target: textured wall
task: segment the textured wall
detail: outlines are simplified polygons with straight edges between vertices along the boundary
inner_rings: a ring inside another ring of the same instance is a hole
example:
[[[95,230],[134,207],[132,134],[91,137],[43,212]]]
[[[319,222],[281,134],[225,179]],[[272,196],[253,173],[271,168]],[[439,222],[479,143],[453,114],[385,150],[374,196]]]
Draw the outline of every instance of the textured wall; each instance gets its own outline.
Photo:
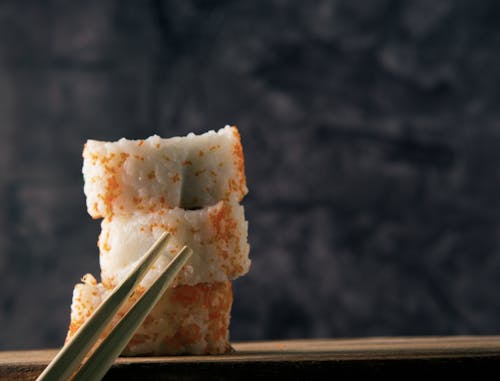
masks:
[[[26,1],[0,0],[0,327],[0,349],[60,346],[67,327],[72,286],[84,272],[98,273],[97,237],[100,225],[85,215],[80,155],[85,139],[143,138],[154,133],[167,136],[217,129],[227,123],[238,124],[243,138],[250,195],[245,199],[254,264],[249,275],[235,282],[232,339],[264,339],[294,337],[500,333],[500,161],[500,4],[495,1],[268,1]]]

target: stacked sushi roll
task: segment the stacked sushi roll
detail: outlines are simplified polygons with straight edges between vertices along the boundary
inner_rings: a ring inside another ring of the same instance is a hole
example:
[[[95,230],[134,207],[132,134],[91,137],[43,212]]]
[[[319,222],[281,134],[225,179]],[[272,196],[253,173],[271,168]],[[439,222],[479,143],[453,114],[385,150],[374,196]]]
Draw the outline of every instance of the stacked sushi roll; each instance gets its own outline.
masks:
[[[133,293],[136,297],[149,286],[184,244],[193,249],[194,254],[125,348],[124,355],[201,354],[217,354],[229,351],[229,326],[232,297],[231,281],[249,271],[250,263],[247,235],[248,227],[243,208],[239,203],[247,192],[243,154],[239,133],[236,127],[227,126],[217,132],[211,131],[204,134],[164,139],[157,136],[135,141],[123,139],[116,142],[87,141],[83,153],[84,190],[89,214],[94,218],[102,218],[99,240],[101,279],[100,283],[90,274],[83,276],[82,283],[75,286],[71,309],[71,321],[67,338],[69,339],[107,296],[132,270],[145,252],[165,230],[171,234],[166,252],[154,265],[141,283],[139,292]]]

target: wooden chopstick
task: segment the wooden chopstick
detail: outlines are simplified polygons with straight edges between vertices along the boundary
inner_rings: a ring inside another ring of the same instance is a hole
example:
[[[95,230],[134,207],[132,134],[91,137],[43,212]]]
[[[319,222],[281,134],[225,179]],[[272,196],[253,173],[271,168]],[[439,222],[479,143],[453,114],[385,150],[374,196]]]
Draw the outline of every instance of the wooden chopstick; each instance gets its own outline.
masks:
[[[144,277],[148,270],[152,264],[164,250],[170,235],[169,233],[163,233],[161,237],[154,243],[131,273],[108,297],[96,310],[91,317],[80,328],[72,338],[61,350],[35,381],[63,381],[68,379],[80,366],[82,361],[120,308]]]
[[[90,356],[71,381],[101,380],[102,378],[125,347],[137,329],[164,293],[174,278],[190,257],[193,252],[189,247],[185,246],[168,265],[162,273],[119,322],[110,333]]]

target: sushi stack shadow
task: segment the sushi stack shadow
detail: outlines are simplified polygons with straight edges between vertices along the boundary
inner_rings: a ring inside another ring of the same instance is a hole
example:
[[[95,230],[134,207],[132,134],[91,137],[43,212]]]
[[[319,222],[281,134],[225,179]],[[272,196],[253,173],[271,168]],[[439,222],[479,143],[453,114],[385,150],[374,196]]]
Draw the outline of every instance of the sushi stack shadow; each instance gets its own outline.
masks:
[[[118,313],[110,327],[114,325],[130,306],[155,279],[178,251],[185,245],[193,249],[194,254],[124,349],[123,355],[209,354],[225,353],[231,349],[229,342],[229,327],[232,302],[232,280],[248,272],[250,266],[247,222],[240,202],[247,192],[240,135],[236,127],[228,126],[216,132],[165,139],[155,136],[142,140],[121,140],[114,142],[87,141],[83,153],[84,190],[89,214],[95,219],[102,218],[101,231],[98,242],[101,277],[100,283],[89,273],[74,288],[71,309],[71,320],[67,338],[71,337],[106,297],[129,273],[147,250],[163,232],[168,231],[171,235],[166,252],[155,263],[123,310]]]

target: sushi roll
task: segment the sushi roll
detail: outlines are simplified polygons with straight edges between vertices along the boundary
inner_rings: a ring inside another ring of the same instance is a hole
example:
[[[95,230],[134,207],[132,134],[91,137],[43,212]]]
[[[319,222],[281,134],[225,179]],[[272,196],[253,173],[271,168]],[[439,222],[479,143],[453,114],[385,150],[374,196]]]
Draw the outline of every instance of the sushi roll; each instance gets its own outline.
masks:
[[[168,288],[165,293],[136,332],[127,345],[122,354],[126,356],[147,355],[218,354],[225,353],[231,349],[229,342],[229,332],[230,312],[233,298],[231,282],[202,283],[192,286],[187,285]],[[83,278],[83,283],[76,285],[74,289],[71,310],[71,324],[66,338],[67,342],[92,314],[111,291],[95,280],[92,275],[88,274]],[[135,292],[133,296],[112,321],[103,337],[111,330],[141,294],[141,292]]]
[[[174,281],[173,285],[194,285],[200,283],[222,282],[234,279],[248,272],[250,266],[247,226],[242,205],[221,201],[215,205],[196,210],[172,209],[164,209],[150,213],[139,212],[129,215],[117,215],[102,221],[99,241],[101,278],[106,287],[114,287],[127,277],[141,257],[165,230],[171,233],[165,255],[160,257],[141,283],[145,286],[150,285],[183,246],[188,245],[195,253]]]
[[[89,214],[94,218],[103,218],[98,242],[101,273],[101,283],[88,273],[74,289],[71,310],[71,316],[67,339],[71,338],[103,301],[130,273],[142,256],[164,231],[170,232],[171,236],[164,253],[158,258],[125,305],[114,318],[108,330],[114,326],[130,307],[154,281],[183,245],[188,245],[194,253],[127,345],[122,355],[220,354],[230,350],[229,337],[230,314],[233,298],[231,281],[247,273],[250,266],[247,222],[240,202],[247,192],[243,154],[239,133],[236,127],[227,126],[216,132],[165,139],[155,136],[142,140],[121,140],[114,142],[87,141],[83,151],[84,191]]]
[[[87,210],[93,218],[108,217],[117,214],[125,214],[136,211],[150,212],[161,209],[178,207],[190,209],[212,205],[222,200],[239,202],[248,191],[244,171],[244,161],[239,132],[236,127],[227,126],[219,131],[211,131],[201,135],[190,134],[185,137],[178,137],[163,139],[158,136],[153,136],[143,140],[131,140],[121,139],[116,142],[87,141],[83,153],[84,192],[86,196]]]

